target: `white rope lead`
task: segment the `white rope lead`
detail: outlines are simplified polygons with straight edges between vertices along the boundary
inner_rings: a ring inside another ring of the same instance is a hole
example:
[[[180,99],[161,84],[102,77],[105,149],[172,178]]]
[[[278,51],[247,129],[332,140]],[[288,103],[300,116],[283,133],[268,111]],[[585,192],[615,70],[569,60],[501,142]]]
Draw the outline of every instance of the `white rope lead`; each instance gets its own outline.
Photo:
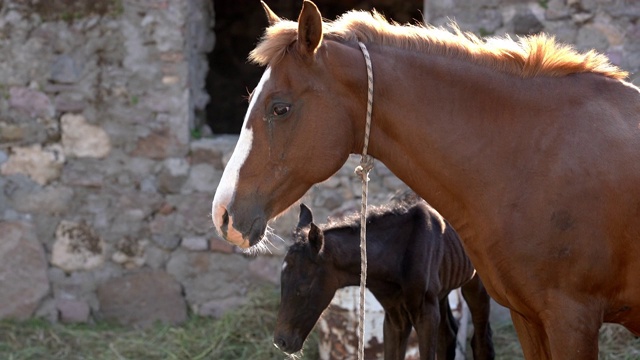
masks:
[[[361,178],[362,184],[361,228],[361,240],[360,244],[361,252],[360,297],[358,331],[358,360],[364,360],[364,333],[365,311],[365,298],[367,271],[366,231],[367,196],[368,190],[369,172],[373,167],[373,158],[367,154],[369,139],[372,114],[373,92],[373,74],[370,56],[366,47],[362,42],[358,42],[361,50],[364,56],[367,70],[368,87],[367,106],[364,142],[360,165],[355,169],[355,173]]]

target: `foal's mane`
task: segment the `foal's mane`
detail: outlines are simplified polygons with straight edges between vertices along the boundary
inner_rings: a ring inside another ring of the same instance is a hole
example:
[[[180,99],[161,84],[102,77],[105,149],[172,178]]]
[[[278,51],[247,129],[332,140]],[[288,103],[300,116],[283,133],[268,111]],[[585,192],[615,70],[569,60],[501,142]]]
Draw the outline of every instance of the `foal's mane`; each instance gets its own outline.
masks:
[[[411,212],[415,208],[420,205],[419,200],[412,200],[394,201],[383,205],[369,206],[367,213],[367,223],[375,224],[379,224],[392,222],[396,222],[398,218]],[[361,226],[361,219],[359,211],[353,211],[343,216],[337,217],[329,217],[327,223],[319,226],[324,230],[330,230],[349,229],[355,231],[359,231]]]
[[[349,11],[334,21],[323,22],[323,37],[327,39],[345,42],[359,41],[413,50],[432,54],[464,59],[508,73],[523,77],[549,76],[558,77],[574,73],[592,72],[616,79],[627,78],[627,73],[609,62],[607,57],[592,50],[581,54],[569,46],[556,43],[554,38],[544,34],[522,37],[515,41],[508,37],[494,37],[482,39],[471,33],[461,31],[455,23],[450,24],[450,30],[429,25],[401,25],[395,22],[390,22],[375,10],[371,12],[361,11]],[[297,37],[298,22],[282,20],[265,29],[265,33],[257,47],[250,53],[249,60],[262,66],[276,62],[283,57]]]
[[[384,205],[370,206],[367,212],[367,223],[378,224],[385,222],[394,222],[401,216],[405,215],[414,209],[417,205],[417,201],[396,201]],[[357,211],[353,211],[341,216],[333,216],[329,217],[327,223],[317,225],[324,231],[339,231],[348,230],[354,232],[360,232],[360,213]],[[291,248],[296,249],[307,246],[306,242],[308,229],[296,229],[294,232],[294,243]]]

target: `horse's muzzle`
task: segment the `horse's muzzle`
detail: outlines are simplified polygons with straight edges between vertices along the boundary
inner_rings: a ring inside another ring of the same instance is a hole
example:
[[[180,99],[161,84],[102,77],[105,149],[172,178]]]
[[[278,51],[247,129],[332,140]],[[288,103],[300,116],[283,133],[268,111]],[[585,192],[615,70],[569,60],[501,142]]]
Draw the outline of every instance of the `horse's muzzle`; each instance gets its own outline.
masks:
[[[226,208],[222,206],[214,206],[212,213],[212,219],[215,227],[219,235],[223,237],[227,241],[241,248],[246,249],[260,242],[264,235],[266,227],[266,222],[263,218],[259,217],[254,218],[250,223],[250,225],[244,232],[242,225],[246,222],[241,222],[237,224],[234,223],[234,217],[230,215]]]

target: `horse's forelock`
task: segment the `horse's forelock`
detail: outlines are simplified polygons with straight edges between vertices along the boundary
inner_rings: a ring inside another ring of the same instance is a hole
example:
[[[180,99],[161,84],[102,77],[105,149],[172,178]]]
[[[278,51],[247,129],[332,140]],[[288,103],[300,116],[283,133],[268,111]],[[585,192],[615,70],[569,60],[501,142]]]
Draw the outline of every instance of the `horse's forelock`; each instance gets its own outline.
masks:
[[[271,63],[278,60],[283,57],[287,49],[297,38],[297,23],[289,20],[282,20],[266,28],[265,32],[255,49],[250,52],[248,60],[261,66],[266,66]]]

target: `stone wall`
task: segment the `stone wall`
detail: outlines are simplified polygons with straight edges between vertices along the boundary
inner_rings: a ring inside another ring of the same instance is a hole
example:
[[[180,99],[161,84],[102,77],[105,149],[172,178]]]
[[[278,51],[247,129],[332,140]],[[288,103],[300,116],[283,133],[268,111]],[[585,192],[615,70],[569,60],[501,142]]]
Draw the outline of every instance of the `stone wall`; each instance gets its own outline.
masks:
[[[630,0],[540,0],[536,1],[518,0],[480,0],[476,1],[456,0],[425,0],[424,16],[433,25],[444,25],[451,19],[455,19],[462,29],[484,36],[503,35],[524,35],[542,32],[553,34],[559,41],[573,45],[580,50],[594,49],[607,55],[613,63],[631,72],[630,80],[636,84],[640,84],[640,1]]]
[[[90,2],[63,0],[40,1],[4,0],[0,5],[0,181],[0,317],[24,319],[36,315],[63,322],[85,322],[94,319],[115,319],[123,323],[144,325],[157,319],[179,324],[188,312],[214,317],[243,302],[250,288],[260,284],[277,284],[281,260],[289,233],[297,218],[296,211],[283,215],[273,227],[284,240],[275,240],[271,255],[255,257],[243,254],[215,237],[209,214],[212,197],[237,138],[233,136],[198,137],[203,120],[198,115],[209,100],[203,80],[208,68],[206,56],[216,42],[211,30],[215,5],[205,0],[105,0]],[[558,39],[605,52],[616,63],[631,71],[636,82],[640,59],[640,4],[621,0],[481,1],[428,1],[425,16],[438,25],[449,16],[459,20],[463,28],[485,35],[543,30],[557,34]],[[352,173],[358,159],[354,156],[337,175],[311,189],[303,201],[311,205],[318,220],[359,206],[360,182]],[[379,162],[371,174],[371,204],[387,201],[393,193],[406,187]]]

